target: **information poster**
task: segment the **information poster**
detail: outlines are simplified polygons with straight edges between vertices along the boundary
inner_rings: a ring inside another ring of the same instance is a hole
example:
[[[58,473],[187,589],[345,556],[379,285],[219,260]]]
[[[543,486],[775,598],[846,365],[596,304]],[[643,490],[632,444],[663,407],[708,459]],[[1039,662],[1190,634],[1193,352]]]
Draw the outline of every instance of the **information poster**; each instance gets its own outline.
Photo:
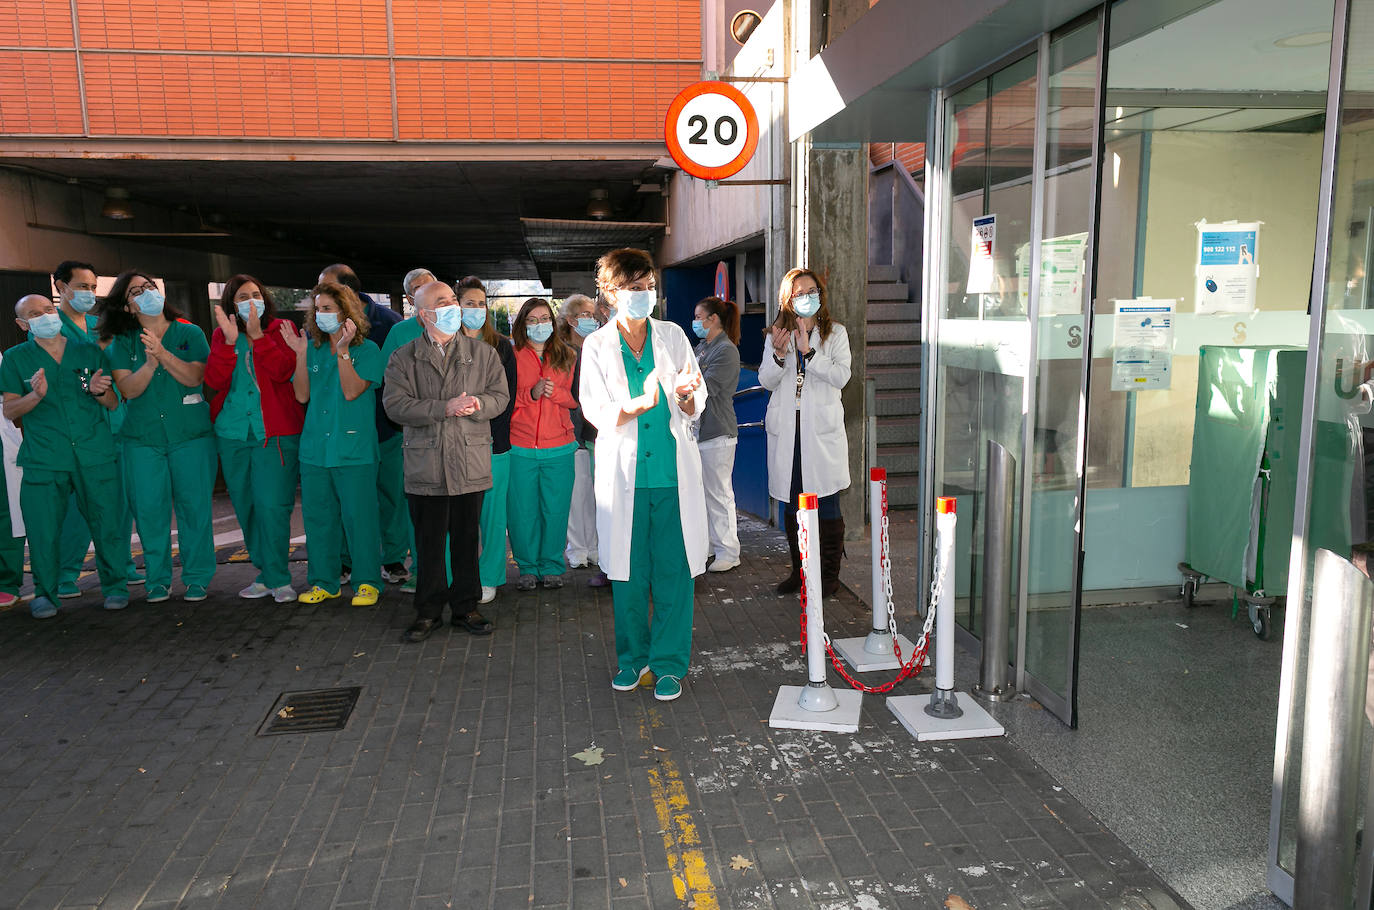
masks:
[[[1115,301],[1112,384],[1112,391],[1135,391],[1169,389],[1171,384],[1173,330],[1176,300],[1136,299]]]
[[[1039,315],[1044,316],[1081,314],[1083,308],[1083,291],[1085,276],[1085,259],[1087,232],[1041,240],[1040,306]],[[1028,313],[1030,288],[1029,244],[1023,244],[1017,251],[1017,267],[1019,279],[1019,292],[1023,311]]]
[[[971,233],[971,248],[967,294],[987,294],[996,292],[995,269],[996,215],[991,214],[973,219]]]
[[[1199,314],[1224,313],[1252,313],[1255,309],[1258,269],[1257,239],[1261,222],[1244,223],[1236,222],[1210,223],[1203,221],[1196,225],[1198,234],[1196,264],[1195,311]]]

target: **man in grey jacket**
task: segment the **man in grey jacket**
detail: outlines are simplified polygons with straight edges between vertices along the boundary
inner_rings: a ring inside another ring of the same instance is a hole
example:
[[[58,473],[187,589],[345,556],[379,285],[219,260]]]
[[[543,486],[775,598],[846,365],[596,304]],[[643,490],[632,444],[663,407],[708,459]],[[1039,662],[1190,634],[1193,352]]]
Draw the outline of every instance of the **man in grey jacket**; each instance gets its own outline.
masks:
[[[403,427],[405,489],[415,533],[417,578],[415,601],[417,620],[405,631],[404,640],[420,643],[441,624],[445,601],[451,609],[451,622],[475,635],[489,635],[493,625],[477,611],[481,590],[478,566],[480,516],[484,491],[492,488],[490,419],[503,411],[509,400],[506,374],[494,349],[480,339],[470,339],[461,333],[461,308],[451,286],[434,280],[415,291],[415,307],[425,334],[394,352],[386,368],[382,399],[389,418]],[[447,538],[453,580],[446,584],[445,543]]]

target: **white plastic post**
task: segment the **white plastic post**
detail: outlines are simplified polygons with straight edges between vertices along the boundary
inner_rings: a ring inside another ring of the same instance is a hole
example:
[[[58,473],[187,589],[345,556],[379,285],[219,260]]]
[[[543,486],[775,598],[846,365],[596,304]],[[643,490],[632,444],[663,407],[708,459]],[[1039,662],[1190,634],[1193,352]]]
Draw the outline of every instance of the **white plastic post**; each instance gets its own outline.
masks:
[[[780,686],[769,723],[771,727],[857,733],[862,694],[849,689],[838,693],[827,683],[826,649],[823,613],[819,545],[818,497],[814,494],[802,494],[799,498],[797,519],[804,583],[808,683],[804,686]]]
[[[886,589],[883,569],[885,556],[882,523],[886,516],[884,504],[884,494],[886,486],[886,470],[882,468],[872,468],[870,474],[870,505],[872,592],[872,623],[869,643],[880,647],[885,643],[872,640],[876,637],[889,636],[886,608]],[[892,654],[890,638],[885,644],[887,653]]]

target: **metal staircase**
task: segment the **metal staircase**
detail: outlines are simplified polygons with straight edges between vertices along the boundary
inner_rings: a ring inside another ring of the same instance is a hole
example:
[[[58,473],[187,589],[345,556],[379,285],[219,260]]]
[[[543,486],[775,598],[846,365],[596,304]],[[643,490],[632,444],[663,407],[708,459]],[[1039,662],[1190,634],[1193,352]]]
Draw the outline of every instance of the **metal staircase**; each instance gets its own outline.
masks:
[[[866,331],[867,335],[866,359],[867,371],[875,386],[874,404],[877,417],[877,466],[887,469],[889,506],[893,509],[916,508],[920,465],[919,438],[921,348],[920,304],[911,300],[908,284],[901,281],[897,266],[869,264],[868,270]]]

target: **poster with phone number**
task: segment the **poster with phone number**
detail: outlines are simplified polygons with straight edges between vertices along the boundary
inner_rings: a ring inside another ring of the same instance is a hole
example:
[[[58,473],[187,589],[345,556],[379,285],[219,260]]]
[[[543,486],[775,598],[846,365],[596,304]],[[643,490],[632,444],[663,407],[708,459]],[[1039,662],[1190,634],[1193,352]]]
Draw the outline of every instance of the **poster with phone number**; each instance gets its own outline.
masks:
[[[1226,313],[1252,313],[1255,309],[1257,282],[1259,274],[1257,240],[1261,222],[1246,223],[1236,222],[1212,223],[1201,221],[1196,226],[1198,235],[1195,274],[1195,312],[1199,314]]]

